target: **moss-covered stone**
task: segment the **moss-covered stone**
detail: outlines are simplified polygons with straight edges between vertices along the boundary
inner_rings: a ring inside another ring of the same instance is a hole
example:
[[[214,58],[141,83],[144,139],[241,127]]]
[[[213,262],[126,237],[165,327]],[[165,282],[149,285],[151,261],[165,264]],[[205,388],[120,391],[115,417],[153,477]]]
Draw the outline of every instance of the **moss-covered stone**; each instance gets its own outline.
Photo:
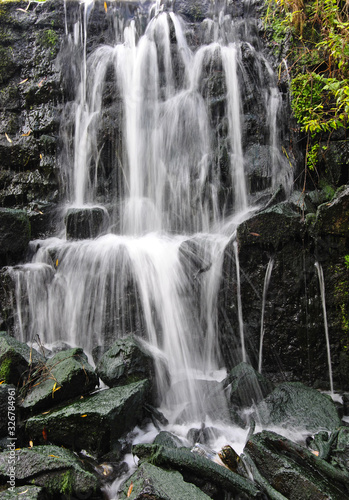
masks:
[[[3,500],[19,500],[17,499],[26,500],[46,500],[47,496],[43,488],[41,487],[30,485],[26,485],[22,486],[16,487],[12,490],[7,489],[7,490],[0,492],[0,499]]]
[[[69,399],[74,398],[79,395],[84,395],[92,391],[98,383],[98,378],[88,361],[87,357],[80,348],[72,348],[58,353],[48,360],[42,368],[40,372],[40,376],[33,380],[33,386],[22,402],[22,407],[33,412],[40,410],[49,408]]]
[[[148,389],[148,382],[144,380],[136,383],[99,392],[91,396],[85,397],[68,405],[41,415],[28,419],[26,426],[27,435],[36,443],[43,441],[42,431],[45,427],[47,434],[47,439],[51,442],[76,449],[85,449],[92,453],[100,455],[109,451],[115,446],[119,437],[139,423],[143,412],[142,405],[146,401]]]
[[[49,445],[44,446],[37,446],[30,448],[23,448],[15,451],[16,461],[16,485],[29,484],[44,488],[46,492],[53,496],[61,494],[71,495],[72,494],[90,495],[98,489],[98,482],[95,476],[84,469],[83,462],[70,451],[60,447]],[[4,452],[0,454],[0,480],[2,483],[6,481],[8,468],[9,452]]]
[[[274,391],[263,401],[256,408],[255,418],[260,422],[262,426],[273,426],[292,427],[298,429],[305,429],[311,432],[316,432],[322,429],[333,430],[340,426],[341,422],[336,408],[331,398],[314,389],[308,387],[300,383],[283,383],[276,387]]]
[[[31,348],[26,344],[20,342],[4,332],[0,332],[0,367],[1,377],[0,381],[2,380],[6,383],[13,384],[16,386],[23,376],[30,368],[33,369],[39,363],[43,363],[44,359],[38,352]]]
[[[207,500],[210,498],[198,488],[194,485],[184,481],[182,476],[179,472],[171,471],[165,471],[148,463],[143,463],[138,469],[127,481],[124,488],[119,497],[121,499],[139,500],[143,498],[154,498],[164,500]],[[131,482],[133,486],[130,494],[128,494]]]

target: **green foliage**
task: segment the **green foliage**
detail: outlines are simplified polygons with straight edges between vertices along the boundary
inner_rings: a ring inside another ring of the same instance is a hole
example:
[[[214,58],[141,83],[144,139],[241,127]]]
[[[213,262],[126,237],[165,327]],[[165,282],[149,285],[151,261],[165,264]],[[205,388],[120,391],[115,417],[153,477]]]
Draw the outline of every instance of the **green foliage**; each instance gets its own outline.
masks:
[[[268,0],[267,12],[265,18],[266,23],[273,31],[273,37],[274,43],[279,43],[281,34],[284,40],[287,33],[291,36],[291,46],[287,57],[291,73],[291,83],[292,109],[299,126],[300,131],[307,133],[306,169],[314,170],[320,153],[319,144],[324,138],[329,136],[332,132],[341,128],[348,128],[349,122],[349,2],[345,0]]]
[[[349,255],[345,255],[344,258],[345,264],[348,269],[349,267]]]

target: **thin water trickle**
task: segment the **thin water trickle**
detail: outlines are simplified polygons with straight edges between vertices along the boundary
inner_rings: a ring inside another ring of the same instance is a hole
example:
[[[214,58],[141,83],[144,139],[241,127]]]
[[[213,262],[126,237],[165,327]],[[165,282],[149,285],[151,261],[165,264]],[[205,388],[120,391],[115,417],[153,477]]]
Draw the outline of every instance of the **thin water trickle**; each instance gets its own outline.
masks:
[[[234,250],[235,262],[236,266],[237,286],[237,294],[238,316],[239,328],[241,348],[241,353],[242,361],[246,363],[247,359],[245,345],[244,327],[243,318],[242,307],[241,290],[240,267],[239,260],[238,245],[235,240],[233,244]]]
[[[264,318],[266,299],[269,285],[274,264],[274,259],[271,258],[268,263],[267,267],[264,281],[262,301],[261,314],[260,337],[259,355],[258,370],[260,374],[262,371],[263,347],[264,333]]]
[[[324,327],[325,333],[326,344],[328,365],[329,377],[330,385],[330,389],[332,396],[334,393],[333,381],[332,370],[332,366],[330,344],[328,326],[326,305],[325,288],[325,283],[323,269],[320,263],[316,261],[315,266],[317,270],[321,296],[321,300],[323,312]]]

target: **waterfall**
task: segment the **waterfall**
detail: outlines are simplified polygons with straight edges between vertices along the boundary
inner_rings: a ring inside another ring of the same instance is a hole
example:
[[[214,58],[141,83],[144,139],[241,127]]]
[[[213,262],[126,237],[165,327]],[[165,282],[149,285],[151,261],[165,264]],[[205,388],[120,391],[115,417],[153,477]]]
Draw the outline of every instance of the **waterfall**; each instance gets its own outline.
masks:
[[[271,258],[269,261],[266,271],[263,288],[262,305],[261,310],[261,314],[260,337],[259,355],[258,370],[260,374],[262,371],[262,359],[263,351],[264,329],[264,320],[265,306],[268,289],[271,277],[273,266],[275,261]]]
[[[109,26],[110,40],[95,44],[89,37],[89,24],[97,5],[93,0],[85,0],[72,24],[66,20],[66,51],[71,57],[63,63],[71,66],[75,88],[69,89],[76,97],[65,105],[61,129],[61,171],[67,207],[103,206],[110,216],[110,229],[93,240],[68,240],[62,236],[31,242],[31,261],[10,271],[16,285],[18,335],[26,342],[39,337],[41,342],[50,343],[60,340],[83,347],[89,355],[96,345],[109,345],[117,338],[132,333],[142,338],[158,357],[157,369],[158,391],[164,407],[180,409],[190,404],[189,418],[197,418],[205,412],[200,380],[213,376],[223,365],[217,338],[217,298],[225,248],[238,224],[250,216],[252,196],[245,154],[245,114],[251,111],[251,99],[263,87],[263,97],[258,102],[267,130],[263,140],[274,151],[270,187],[290,177],[280,151],[277,122],[280,112],[280,96],[275,84],[268,90],[273,75],[270,65],[265,77],[265,58],[252,39],[247,20],[233,18],[223,13],[202,22],[197,32],[174,11],[167,12],[163,1],[152,2],[144,29],[137,10],[122,21],[118,16],[124,2],[108,5],[108,18],[116,17]],[[247,360],[242,312],[238,247],[234,244],[238,284],[239,334],[243,361]],[[170,392],[165,384],[164,365],[170,374],[172,383]],[[245,69],[247,49],[249,53],[249,70]],[[246,104],[247,86],[250,102]]]
[[[326,343],[328,366],[330,386],[330,390],[332,395],[334,394],[333,382],[332,371],[332,367],[330,345],[328,327],[326,305],[325,288],[325,284],[323,270],[321,264],[316,261],[315,266],[317,270],[318,277],[320,289],[322,306],[323,312],[324,326]]]

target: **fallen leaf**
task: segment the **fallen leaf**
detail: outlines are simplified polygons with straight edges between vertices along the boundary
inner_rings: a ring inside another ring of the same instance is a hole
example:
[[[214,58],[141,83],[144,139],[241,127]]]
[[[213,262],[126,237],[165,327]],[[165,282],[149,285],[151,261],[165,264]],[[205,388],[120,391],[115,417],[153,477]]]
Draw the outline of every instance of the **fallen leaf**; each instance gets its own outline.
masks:
[[[41,153],[40,156],[41,161],[43,157]]]
[[[49,411],[43,412],[42,415],[44,415],[50,413],[50,409]]]
[[[130,486],[127,493],[127,494],[128,499],[131,495],[133,488],[133,483],[131,482]]]
[[[319,456],[319,451],[313,450],[310,451],[316,456]]]
[[[29,441],[29,447],[32,448],[33,446],[33,441]]]
[[[59,458],[57,459],[61,458],[55,455],[52,454],[48,456],[56,458]]]
[[[48,436],[47,431],[45,426],[42,431],[42,435],[45,442],[47,442]]]
[[[82,418],[87,417],[87,414],[83,414],[85,415],[81,415]]]
[[[58,267],[59,260],[57,258],[56,263],[56,267]]]
[[[57,383],[56,381],[52,389],[52,397],[54,397],[54,393],[62,388],[60,387],[62,386],[58,386],[57,388]]]
[[[26,133],[22,134],[23,137],[28,137],[31,133],[33,131],[30,130]]]
[[[28,492],[29,488],[26,489],[26,490],[20,493],[18,493],[18,495],[22,495]]]
[[[260,237],[260,234],[252,232],[250,232],[250,235],[258,237]]]
[[[0,385],[4,383],[5,381],[3,379],[1,382],[0,380]]]
[[[104,7],[106,13],[107,11],[107,4],[108,3],[104,2]]]
[[[38,87],[41,87],[43,83],[46,79],[46,77],[45,77],[38,83]]]
[[[7,134],[6,132],[5,134],[6,138],[10,144],[11,142],[12,144],[12,141]]]
[[[28,82],[28,78],[25,79],[20,82],[19,81],[19,85],[20,85],[26,82],[27,80]]]

